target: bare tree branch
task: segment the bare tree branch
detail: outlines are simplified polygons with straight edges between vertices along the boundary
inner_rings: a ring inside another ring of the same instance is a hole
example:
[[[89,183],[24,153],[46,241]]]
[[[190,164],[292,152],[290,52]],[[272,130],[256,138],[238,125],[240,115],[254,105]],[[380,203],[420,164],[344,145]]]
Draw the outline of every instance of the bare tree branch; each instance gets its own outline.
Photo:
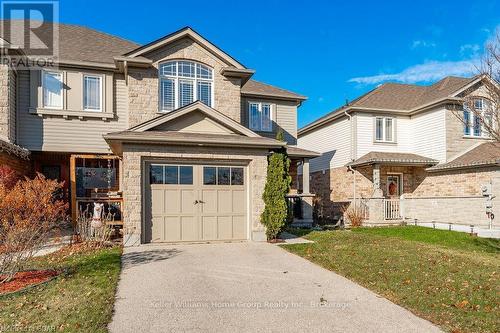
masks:
[[[487,43],[483,57],[481,59],[480,65],[476,67],[478,76],[482,78],[481,82],[483,85],[480,93],[473,92],[478,87],[471,87],[468,91],[464,92],[464,105],[453,109],[455,115],[464,125],[469,127],[470,134],[476,136],[478,130],[482,136],[488,137],[496,141],[500,141],[500,29],[497,29],[494,37]],[[482,103],[477,100],[482,99]]]

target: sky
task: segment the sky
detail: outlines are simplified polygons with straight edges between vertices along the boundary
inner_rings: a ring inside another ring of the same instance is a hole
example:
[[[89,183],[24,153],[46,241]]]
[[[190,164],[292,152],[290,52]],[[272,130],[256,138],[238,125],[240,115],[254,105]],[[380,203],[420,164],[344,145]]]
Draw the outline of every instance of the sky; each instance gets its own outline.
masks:
[[[254,79],[305,95],[309,98],[299,109],[299,128],[381,84],[388,81],[415,84],[430,84],[447,75],[466,76],[474,75],[474,67],[483,52],[485,43],[491,39],[496,29],[500,29],[500,0],[456,1],[288,1],[263,0],[243,1],[153,1],[59,0],[60,22],[83,25],[140,43],[147,43],[188,25],[250,69],[255,69]]]

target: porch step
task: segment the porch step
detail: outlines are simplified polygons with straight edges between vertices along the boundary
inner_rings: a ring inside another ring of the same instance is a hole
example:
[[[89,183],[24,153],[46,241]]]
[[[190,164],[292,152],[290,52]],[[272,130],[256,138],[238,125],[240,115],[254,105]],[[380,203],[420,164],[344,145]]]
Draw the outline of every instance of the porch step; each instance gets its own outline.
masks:
[[[291,223],[291,227],[304,227],[309,228],[313,226],[313,221],[311,220],[300,220],[298,221],[294,221]]]

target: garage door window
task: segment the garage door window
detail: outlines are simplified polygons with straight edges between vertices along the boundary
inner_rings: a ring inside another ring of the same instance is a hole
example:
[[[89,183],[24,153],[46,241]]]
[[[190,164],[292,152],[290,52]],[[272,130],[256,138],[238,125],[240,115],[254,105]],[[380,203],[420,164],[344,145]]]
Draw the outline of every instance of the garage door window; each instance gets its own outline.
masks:
[[[243,185],[243,168],[231,168],[231,184],[234,185]]]
[[[193,166],[163,165],[150,165],[150,184],[162,184],[175,185],[179,184],[184,185],[193,185]]]
[[[218,167],[218,171],[217,184],[220,185],[230,185],[230,168],[228,167]]]
[[[163,184],[164,182],[164,173],[163,166],[153,165],[150,168],[150,184]]]
[[[203,185],[244,185],[243,167],[214,167],[204,166],[203,169]]]
[[[179,183],[188,185],[193,184],[193,167],[191,166],[180,166],[179,169]]]

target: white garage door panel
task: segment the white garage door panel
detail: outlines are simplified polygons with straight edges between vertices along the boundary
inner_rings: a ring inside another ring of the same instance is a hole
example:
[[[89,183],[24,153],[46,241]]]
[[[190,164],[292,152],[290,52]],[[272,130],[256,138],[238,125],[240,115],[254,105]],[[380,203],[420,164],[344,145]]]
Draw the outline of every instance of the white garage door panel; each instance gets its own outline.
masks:
[[[181,240],[181,228],[180,217],[174,216],[176,217],[165,217],[165,228],[164,226],[165,233],[161,236],[164,236],[154,241],[179,241]]]
[[[148,210],[146,225],[146,242],[168,242],[210,240],[241,240],[247,238],[247,221],[246,214],[247,204],[246,185],[242,179],[243,167],[221,166],[221,174],[216,176],[212,175],[211,181],[204,181],[204,166],[200,165],[184,166],[178,166],[171,164],[154,164],[154,173],[148,174],[148,191],[146,206]],[[230,175],[230,184],[229,185],[227,170],[231,170]],[[217,166],[206,166],[213,171]],[[219,177],[221,180],[223,185],[219,185]],[[192,167],[192,176],[189,172]]]

